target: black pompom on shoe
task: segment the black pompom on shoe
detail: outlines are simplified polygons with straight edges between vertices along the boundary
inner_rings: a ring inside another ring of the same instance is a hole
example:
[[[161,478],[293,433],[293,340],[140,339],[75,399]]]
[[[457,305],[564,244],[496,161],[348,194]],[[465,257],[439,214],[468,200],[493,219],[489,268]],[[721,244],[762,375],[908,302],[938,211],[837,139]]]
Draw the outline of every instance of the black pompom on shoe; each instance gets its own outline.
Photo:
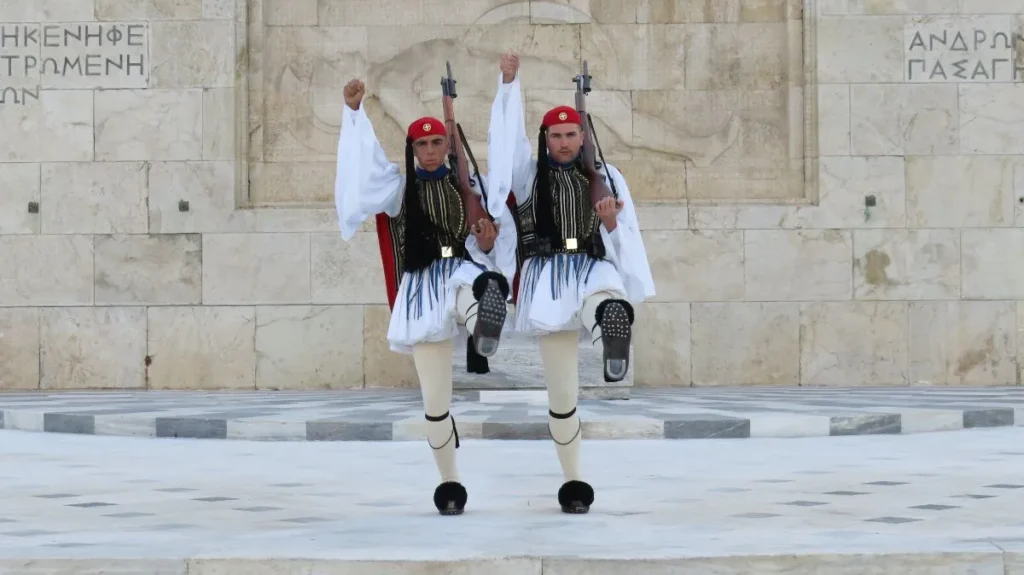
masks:
[[[570,514],[587,514],[594,500],[594,490],[588,483],[576,480],[572,480],[563,484],[559,490],[558,495],[558,500],[563,512]]]
[[[459,515],[463,513],[468,497],[467,491],[463,485],[457,482],[449,481],[440,484],[435,490],[433,499],[436,507],[441,515]]]

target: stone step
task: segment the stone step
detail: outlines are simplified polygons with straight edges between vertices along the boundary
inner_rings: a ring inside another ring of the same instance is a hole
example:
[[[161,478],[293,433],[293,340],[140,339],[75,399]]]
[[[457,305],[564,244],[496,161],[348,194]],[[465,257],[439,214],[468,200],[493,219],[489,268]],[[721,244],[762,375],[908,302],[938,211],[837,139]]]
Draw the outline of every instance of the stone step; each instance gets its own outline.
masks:
[[[864,435],[890,435],[994,427],[1024,426],[1024,388],[943,388],[846,388],[634,389],[629,400],[582,399],[578,407],[585,437],[597,439],[706,439]],[[190,392],[174,391],[116,392],[0,393],[0,429],[74,434],[274,441],[418,441],[426,438],[421,393],[414,390],[339,390],[312,392]],[[515,439],[548,441],[547,393],[542,389],[458,391],[451,406],[461,437],[468,439]]]

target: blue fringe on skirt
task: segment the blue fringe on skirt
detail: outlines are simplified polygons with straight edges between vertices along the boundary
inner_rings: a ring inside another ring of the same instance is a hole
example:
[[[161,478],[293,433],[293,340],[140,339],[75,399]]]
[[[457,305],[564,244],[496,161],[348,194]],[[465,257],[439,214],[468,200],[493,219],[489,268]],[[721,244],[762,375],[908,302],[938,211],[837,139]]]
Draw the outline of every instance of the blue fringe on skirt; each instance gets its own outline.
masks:
[[[470,260],[458,258],[443,258],[435,260],[426,268],[412,274],[412,280],[406,284],[406,289],[403,295],[406,299],[407,319],[411,317],[420,318],[423,312],[423,298],[425,294],[435,306],[440,302],[448,280],[463,263],[469,263],[479,268],[481,272],[486,271],[485,267]]]
[[[556,300],[561,297],[562,288],[570,286],[574,289],[579,285],[587,281],[597,260],[584,253],[566,254],[562,253],[551,256],[537,257],[532,260],[526,270],[522,280],[526,288],[531,294],[535,293],[544,265],[552,265],[550,287],[552,298]]]

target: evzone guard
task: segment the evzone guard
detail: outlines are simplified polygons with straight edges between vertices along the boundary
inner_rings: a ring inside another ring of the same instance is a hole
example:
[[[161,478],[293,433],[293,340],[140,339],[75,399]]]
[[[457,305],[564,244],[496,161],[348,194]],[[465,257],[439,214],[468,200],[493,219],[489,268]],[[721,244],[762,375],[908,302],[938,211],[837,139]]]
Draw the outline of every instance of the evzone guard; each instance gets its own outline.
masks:
[[[471,177],[466,160],[461,129],[455,122],[452,103],[455,81],[449,76],[442,81],[446,122],[428,116],[412,122],[407,129],[404,172],[394,163],[389,162],[362,105],[365,89],[363,82],[353,79],[344,88],[345,104],[339,141],[335,195],[342,238],[349,241],[369,215],[375,217],[391,316],[387,337],[392,351],[412,354],[423,397],[428,438],[441,480],[434,493],[434,504],[442,515],[462,514],[468,494],[460,479],[455,461],[459,440],[455,422],[450,413],[452,397],[453,342],[463,324],[467,333],[467,366],[470,372],[487,373],[487,359],[496,352],[506,315],[510,281],[514,277],[516,237],[514,219],[506,213],[494,222],[486,213],[486,181],[477,169]]]
[[[492,106],[488,142],[489,195],[488,207],[491,214],[500,214],[507,204],[513,212],[518,234],[518,272],[514,279],[515,331],[538,335],[549,400],[549,428],[565,478],[557,497],[563,513],[587,513],[594,499],[594,488],[583,480],[579,466],[581,425],[577,410],[579,392],[578,371],[578,344],[581,327],[603,346],[604,379],[609,382],[620,381],[627,375],[634,305],[656,293],[633,202],[622,174],[610,164],[596,162],[592,126],[585,111],[585,95],[591,88],[586,69],[573,80],[577,83],[576,107],[560,106],[546,112],[539,130],[537,155],[534,159],[525,127],[517,56],[508,53],[501,58],[498,92]]]

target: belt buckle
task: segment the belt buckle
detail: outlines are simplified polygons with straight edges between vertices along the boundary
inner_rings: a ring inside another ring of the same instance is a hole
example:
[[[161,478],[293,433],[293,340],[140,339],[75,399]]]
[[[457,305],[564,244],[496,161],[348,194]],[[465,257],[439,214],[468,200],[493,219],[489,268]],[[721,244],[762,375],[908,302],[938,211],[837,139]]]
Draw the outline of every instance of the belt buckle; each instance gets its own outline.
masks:
[[[449,246],[442,246],[441,251],[441,258],[449,258],[453,257],[453,248]]]
[[[565,238],[565,249],[574,250],[578,248],[577,238]]]

